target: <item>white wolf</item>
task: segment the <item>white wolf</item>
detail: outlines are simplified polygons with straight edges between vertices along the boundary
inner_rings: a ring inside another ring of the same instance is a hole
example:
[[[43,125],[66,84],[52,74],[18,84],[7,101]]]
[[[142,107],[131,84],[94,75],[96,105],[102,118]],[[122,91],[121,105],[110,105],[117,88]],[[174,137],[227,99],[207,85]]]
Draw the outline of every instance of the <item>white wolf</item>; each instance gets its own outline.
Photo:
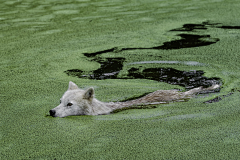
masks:
[[[173,101],[180,101],[191,98],[195,94],[201,91],[206,90],[213,90],[220,87],[220,86],[216,84],[208,88],[198,87],[185,92],[180,92],[176,90],[158,90],[147,95],[141,98],[124,102],[102,102],[94,98],[94,90],[92,87],[86,90],[79,89],[77,85],[70,80],[68,90],[65,92],[60,100],[60,103],[61,104],[49,111],[50,115],[54,117],[64,117],[72,115],[95,115],[108,114],[114,110],[135,105],[143,105],[158,104],[165,103]]]

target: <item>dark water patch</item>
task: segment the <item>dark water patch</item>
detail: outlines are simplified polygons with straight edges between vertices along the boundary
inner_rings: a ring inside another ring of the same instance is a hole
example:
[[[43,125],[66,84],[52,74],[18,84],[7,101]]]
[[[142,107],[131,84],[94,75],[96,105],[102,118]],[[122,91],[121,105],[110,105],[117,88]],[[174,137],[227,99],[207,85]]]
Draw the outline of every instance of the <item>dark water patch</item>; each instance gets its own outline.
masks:
[[[196,29],[200,29],[205,30],[208,28],[204,25],[206,24],[184,24],[183,27],[175,29],[169,30],[172,31],[192,31]]]
[[[184,24],[182,27],[170,30],[171,31],[179,31],[183,32],[184,31],[188,32],[197,30],[201,29],[199,30],[206,30],[210,27],[214,27],[222,23],[212,23],[208,21],[204,21],[206,22],[203,22],[199,24]]]
[[[211,38],[210,35],[202,35],[184,34],[179,34],[176,36],[181,36],[182,39],[168,42],[164,42],[164,45],[157,47],[153,47],[153,49],[166,49],[164,50],[173,49],[189,48],[205,46],[213,44],[219,41],[219,39],[217,38]]]
[[[206,101],[203,103],[213,103],[218,102],[223,99],[223,98],[228,97],[234,93],[230,93],[226,95],[222,95],[215,98],[211,100]]]
[[[93,61],[95,61],[101,64],[100,68],[96,70],[94,70],[88,73],[81,71],[83,70],[73,69],[65,71],[64,72],[69,75],[74,76],[81,78],[85,78],[98,80],[109,79],[116,79],[118,74],[122,69],[123,65],[123,63],[125,60],[126,59],[121,57],[119,58],[105,58],[107,59],[97,58],[93,59]]]
[[[221,26],[219,27],[216,28],[229,29],[240,29],[240,26]]]
[[[232,89],[230,93],[226,95],[222,95],[215,98],[211,100],[206,101],[203,103],[211,103],[218,102],[223,99],[223,98],[228,97],[232,95],[233,95],[233,93],[237,91],[240,92],[240,90]]]
[[[181,71],[176,69],[170,68],[151,68],[145,69],[141,72],[138,68],[134,68],[129,69],[128,72],[128,78],[139,79],[147,79],[154,80],[159,82],[163,82],[184,87],[187,89],[197,88],[195,87],[203,86],[204,88],[212,86],[214,84],[221,84],[221,79],[216,77],[208,78],[204,76],[203,77],[204,72],[200,70],[199,71],[193,70],[195,71]]]
[[[116,79],[118,74],[122,69],[123,65],[123,63],[125,60],[126,59],[121,57],[117,58],[107,58],[103,60],[104,59],[97,58],[95,61],[100,63],[101,65],[100,69],[94,70],[92,75],[88,75],[91,76],[88,78],[93,79],[101,80],[104,79]]]
[[[201,24],[184,24],[182,27],[170,30],[171,31],[182,31],[180,32],[186,31],[186,32],[198,30],[200,29],[201,30],[205,30],[209,28],[214,28],[229,29],[240,29],[240,26],[227,26],[223,25],[220,23],[213,23],[209,21],[204,21],[206,22],[202,22]]]
[[[211,36],[209,35],[204,35],[186,34],[179,34],[176,36],[180,36],[182,38],[179,40],[175,40],[168,42],[164,42],[163,45],[152,47],[140,48],[142,47],[136,48],[120,48],[116,47],[109,49],[101,51],[90,53],[82,53],[87,57],[93,57],[104,53],[108,53],[111,52],[116,53],[124,51],[135,50],[151,50],[149,49],[158,50],[169,50],[173,49],[190,48],[204,46],[210,45],[215,43],[219,41],[219,39],[217,38],[211,38]]]
[[[88,73],[82,71],[77,69],[74,69],[65,71],[65,73],[71,76],[76,76],[80,78],[85,78],[98,80],[111,79],[147,79],[156,81],[161,82],[163,82],[174,85],[178,85],[186,88],[187,90],[201,86],[205,88],[212,86],[214,84],[221,84],[221,79],[216,77],[212,77],[210,78],[203,76],[204,72],[200,70],[196,71],[197,70],[191,71],[182,71],[172,68],[148,68],[141,71],[140,70],[139,68],[135,68],[133,67],[128,70],[128,73],[126,77],[122,78],[123,77],[118,77],[118,73],[122,70],[124,60],[126,59],[122,58],[107,58],[104,62],[104,60],[99,61],[100,64],[101,62],[101,67],[98,69]],[[214,92],[218,91],[220,90],[216,90]],[[211,92],[213,91],[207,91],[209,92],[207,93]]]

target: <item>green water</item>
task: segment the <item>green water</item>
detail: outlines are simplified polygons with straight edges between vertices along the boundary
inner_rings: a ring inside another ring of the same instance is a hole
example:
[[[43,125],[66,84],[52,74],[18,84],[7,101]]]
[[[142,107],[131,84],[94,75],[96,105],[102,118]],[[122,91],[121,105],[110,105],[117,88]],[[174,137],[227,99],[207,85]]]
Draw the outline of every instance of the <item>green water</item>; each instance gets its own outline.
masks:
[[[1,56],[0,75],[0,102],[1,110],[0,155],[2,160],[9,159],[238,159],[240,155],[240,120],[239,116],[240,110],[239,104],[240,100],[240,62],[240,29],[210,28],[206,30],[196,30],[190,34],[207,34],[214,38],[220,38],[219,42],[208,46],[173,50],[140,50],[128,51],[116,54],[108,53],[101,55],[105,57],[114,57],[121,56],[127,58],[120,75],[124,75],[129,67],[139,67],[133,62],[146,61],[177,61],[181,63],[173,64],[159,63],[141,65],[148,67],[170,67],[180,70],[204,70],[207,77],[221,77],[223,85],[220,93],[192,99],[187,102],[160,105],[153,109],[138,109],[126,110],[109,115],[91,116],[73,116],[65,118],[53,118],[47,115],[49,110],[58,105],[60,98],[68,86],[68,81],[73,81],[82,88],[93,86],[96,91],[96,97],[103,101],[116,101],[161,89],[184,88],[163,83],[141,79],[123,80],[119,79],[111,80],[91,80],[68,76],[63,72],[70,69],[77,69],[89,71],[99,68],[100,64],[88,60],[82,53],[91,53],[115,47],[126,48],[151,47],[160,45],[165,42],[180,39],[176,34],[168,30],[179,28],[184,24],[193,23],[198,24],[209,21],[227,26],[240,26],[239,19],[240,2],[236,0],[142,0],[120,1],[102,0],[98,1],[86,0],[65,1],[61,0],[36,1],[30,0],[0,1],[0,52]],[[224,98],[220,102],[209,104],[201,103],[217,96],[225,95],[234,90],[232,95]],[[186,65],[192,61],[204,65]]]

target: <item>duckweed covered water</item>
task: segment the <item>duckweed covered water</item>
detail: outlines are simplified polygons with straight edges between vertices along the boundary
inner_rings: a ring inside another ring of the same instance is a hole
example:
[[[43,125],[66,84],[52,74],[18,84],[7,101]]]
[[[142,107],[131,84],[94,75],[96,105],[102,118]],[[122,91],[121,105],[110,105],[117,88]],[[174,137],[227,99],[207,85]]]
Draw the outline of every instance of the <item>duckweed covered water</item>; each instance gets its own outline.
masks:
[[[204,1],[200,0],[190,1],[185,0],[161,1],[111,1],[107,0],[93,1],[88,0],[56,1],[9,0],[0,2],[0,52],[1,56],[0,83],[1,129],[0,154],[2,159],[238,159],[240,151],[240,120],[239,116],[240,88],[240,51],[239,47],[240,39],[240,25],[238,19],[240,2],[236,0],[212,0]],[[82,88],[93,86],[96,91],[96,98],[103,101],[120,101],[160,89],[175,89],[186,90],[186,86],[175,85],[150,79],[127,78],[132,73],[141,72],[152,68],[153,72],[157,68],[170,68],[186,73],[196,71],[204,72],[203,76],[208,78],[215,77],[222,85],[220,92],[203,94],[187,102],[171,103],[148,108],[124,110],[110,115],[90,116],[72,116],[64,118],[55,118],[48,116],[48,111],[58,105],[60,98],[66,89],[69,81],[73,81]],[[117,59],[121,62],[117,67],[118,73],[113,74],[109,79],[98,80],[69,74],[65,71],[78,71],[83,75],[90,75],[95,71],[101,69],[105,61]],[[189,36],[196,38],[189,41]],[[220,98],[218,102],[213,99]],[[203,103],[207,101],[212,103]]]

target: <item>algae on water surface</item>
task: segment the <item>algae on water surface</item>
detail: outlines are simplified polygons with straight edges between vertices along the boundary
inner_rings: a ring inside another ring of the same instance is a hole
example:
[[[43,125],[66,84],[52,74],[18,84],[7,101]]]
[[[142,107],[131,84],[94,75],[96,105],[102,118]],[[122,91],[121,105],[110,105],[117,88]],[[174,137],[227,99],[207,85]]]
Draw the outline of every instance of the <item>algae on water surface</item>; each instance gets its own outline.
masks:
[[[1,159],[237,159],[240,155],[239,145],[240,141],[239,132],[240,120],[239,116],[240,84],[240,51],[239,47],[240,33],[238,18],[240,2],[236,0],[210,0],[206,1],[200,0],[191,1],[183,0],[115,1],[106,0],[94,1],[87,0],[55,1],[11,0],[9,1],[0,1],[0,41],[1,67],[0,74],[1,102],[1,136],[0,147]],[[200,96],[187,102],[164,104],[151,109],[131,109],[108,115],[94,116],[73,116],[65,118],[53,118],[47,115],[49,110],[58,105],[61,96],[67,88],[68,81],[73,81],[82,88],[93,86],[96,90],[96,97],[103,101],[118,101],[137,96],[160,89],[188,89],[183,86],[179,86],[148,79],[131,79],[126,77],[149,72],[143,72],[156,68],[169,68],[182,72],[191,73],[195,71],[204,71],[203,76],[208,78],[216,77],[221,79],[222,88],[219,93]],[[74,70],[83,72],[91,75],[93,71],[101,69],[101,65],[107,60],[117,59],[122,63],[115,79],[96,80],[87,78],[68,76],[65,71]],[[223,97],[218,103],[202,103],[217,97]],[[87,57],[85,53],[97,53],[109,50],[94,57]],[[182,45],[181,47],[170,48],[173,45]]]

